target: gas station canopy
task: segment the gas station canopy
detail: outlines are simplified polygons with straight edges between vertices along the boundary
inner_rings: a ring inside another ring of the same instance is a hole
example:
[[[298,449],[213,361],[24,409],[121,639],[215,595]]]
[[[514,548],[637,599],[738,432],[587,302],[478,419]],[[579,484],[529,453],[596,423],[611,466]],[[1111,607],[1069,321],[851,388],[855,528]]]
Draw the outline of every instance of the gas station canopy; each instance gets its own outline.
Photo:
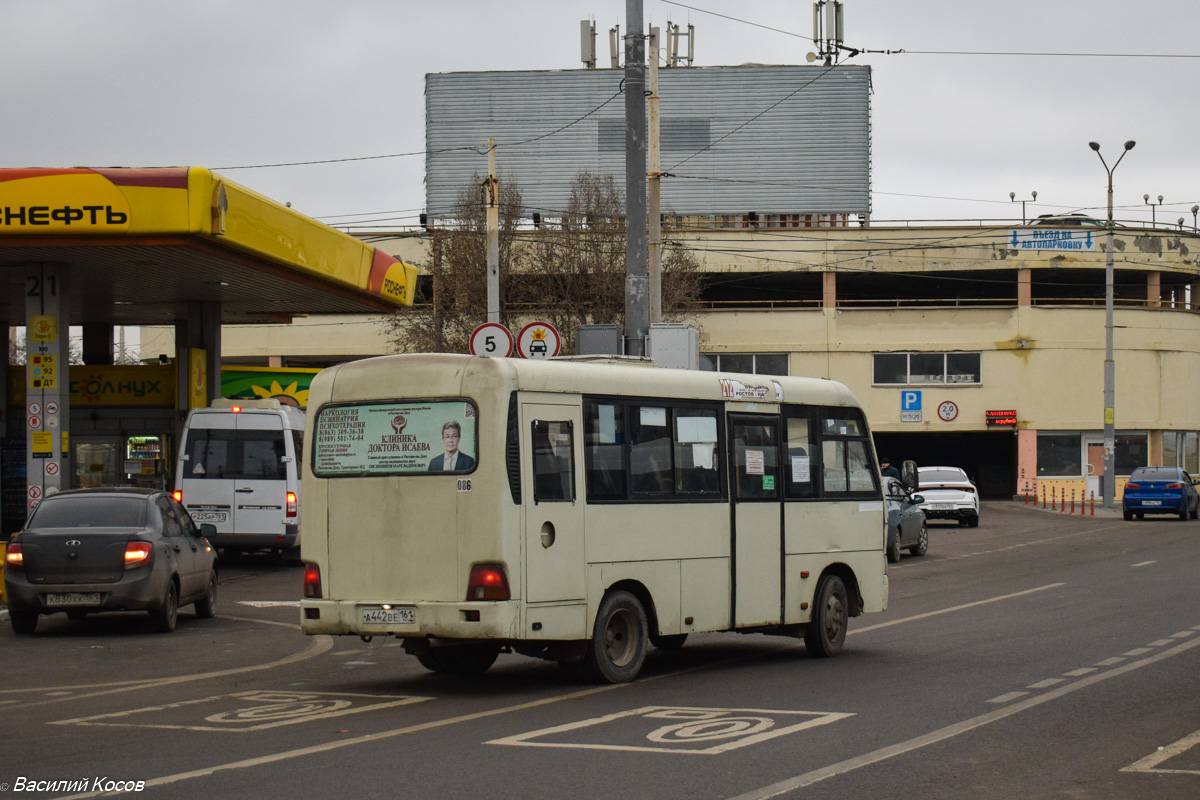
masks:
[[[289,322],[294,315],[317,313],[390,313],[400,306],[412,306],[416,268],[203,168],[0,169],[0,315],[11,324],[23,324],[28,266],[37,262],[68,265],[71,283],[69,325],[104,323],[115,325],[171,324],[187,317],[190,302],[219,302],[222,324]]]

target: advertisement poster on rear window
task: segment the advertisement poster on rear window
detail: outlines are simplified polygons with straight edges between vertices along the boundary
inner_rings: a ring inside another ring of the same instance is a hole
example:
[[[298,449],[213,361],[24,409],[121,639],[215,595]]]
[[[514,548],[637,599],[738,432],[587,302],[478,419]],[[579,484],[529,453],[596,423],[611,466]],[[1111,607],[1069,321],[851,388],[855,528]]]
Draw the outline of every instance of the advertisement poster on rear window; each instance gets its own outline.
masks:
[[[477,450],[475,405],[462,401],[387,403],[326,406],[317,414],[313,451],[313,470],[316,475],[326,477],[445,473],[464,473],[474,469]]]

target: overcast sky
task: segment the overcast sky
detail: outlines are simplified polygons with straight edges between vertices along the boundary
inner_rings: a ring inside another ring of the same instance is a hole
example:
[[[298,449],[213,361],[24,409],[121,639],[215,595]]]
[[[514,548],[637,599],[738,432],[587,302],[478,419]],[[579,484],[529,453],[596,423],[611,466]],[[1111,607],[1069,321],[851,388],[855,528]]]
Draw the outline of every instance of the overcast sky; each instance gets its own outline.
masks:
[[[376,219],[383,228],[414,223],[423,205],[424,77],[429,72],[579,68],[579,20],[595,18],[601,64],[608,63],[607,29],[624,22],[625,0],[452,0],[432,3],[399,0],[0,0],[0,167],[200,165],[330,224]],[[1099,141],[1110,166],[1128,138],[1138,143],[1114,175],[1118,219],[1150,220],[1142,195],[1164,196],[1156,220],[1194,222],[1190,208],[1200,201],[1197,86],[1200,82],[1200,2],[1182,0],[845,0],[845,44],[862,49],[910,51],[905,54],[861,54],[846,63],[872,65],[872,183],[874,219],[1015,219],[1022,213],[1017,200],[1039,194],[1028,215],[1082,210],[1103,218],[1107,175],[1087,142]],[[657,0],[643,0],[646,23],[696,25],[696,65],[803,64],[812,33],[811,2],[791,0],[691,0],[687,5],[788,32],[781,33]],[[309,166],[231,169],[251,165],[405,154],[415,155]],[[1130,57],[921,54],[913,51],[1122,54]]]

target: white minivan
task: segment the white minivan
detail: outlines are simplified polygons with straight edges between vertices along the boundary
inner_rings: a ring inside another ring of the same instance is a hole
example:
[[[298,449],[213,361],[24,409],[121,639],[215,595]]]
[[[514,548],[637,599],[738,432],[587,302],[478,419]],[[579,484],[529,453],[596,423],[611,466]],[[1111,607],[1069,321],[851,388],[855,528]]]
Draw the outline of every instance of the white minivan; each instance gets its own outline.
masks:
[[[273,399],[251,400],[217,399],[207,408],[190,410],[186,420],[175,473],[175,498],[184,505],[197,524],[213,524],[217,535],[209,537],[213,545],[224,551],[272,548],[287,559],[299,560],[300,530],[300,463],[303,450],[304,412]]]

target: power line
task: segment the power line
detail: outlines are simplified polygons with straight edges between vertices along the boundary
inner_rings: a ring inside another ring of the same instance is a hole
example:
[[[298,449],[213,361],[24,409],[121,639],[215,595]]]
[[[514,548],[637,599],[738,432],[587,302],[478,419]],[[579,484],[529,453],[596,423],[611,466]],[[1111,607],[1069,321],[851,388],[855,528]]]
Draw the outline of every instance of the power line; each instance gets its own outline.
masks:
[[[978,51],[956,50],[913,50],[907,49],[871,50],[839,46],[843,50],[847,51],[852,55],[864,53],[907,55],[1001,56],[1014,57],[1069,57],[1092,58],[1150,58],[1189,59],[1200,58],[1200,54],[1126,53],[1052,52],[1020,51]],[[809,41],[815,41],[811,37],[785,30],[774,28],[754,22],[671,0],[660,0],[662,2],[739,23],[768,30]]]

